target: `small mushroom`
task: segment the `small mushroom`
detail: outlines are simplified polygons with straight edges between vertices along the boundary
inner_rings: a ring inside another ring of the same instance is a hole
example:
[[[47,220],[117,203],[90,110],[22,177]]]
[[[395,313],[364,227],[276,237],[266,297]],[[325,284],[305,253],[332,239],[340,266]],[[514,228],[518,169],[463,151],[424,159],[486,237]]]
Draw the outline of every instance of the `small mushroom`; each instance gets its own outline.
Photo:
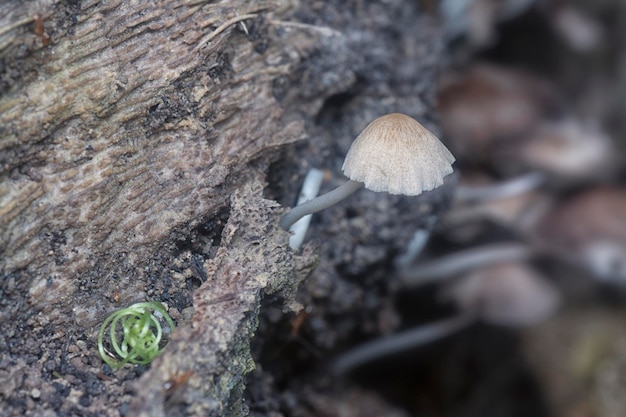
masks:
[[[626,190],[612,186],[603,186],[584,191],[555,205],[548,211],[533,226],[530,233],[537,243],[546,249],[546,251],[575,266],[580,266],[587,270],[594,278],[613,284],[626,285]]]
[[[465,314],[474,314],[482,320],[492,324],[519,327],[534,325],[550,317],[559,305],[561,298],[560,292],[549,281],[533,268],[523,262],[515,261],[510,261],[489,265],[476,270],[461,278],[443,291],[443,297],[452,300]]]
[[[455,197],[457,202],[481,202],[505,199],[529,192],[538,188],[545,182],[545,175],[538,172],[532,172],[510,179],[498,183],[483,185],[469,185],[459,184],[456,190]]]
[[[452,163],[456,160],[453,156],[437,137],[412,118],[404,114],[392,113],[380,117],[371,122],[359,135],[352,144],[346,156],[342,169],[350,180],[328,193],[297,206],[284,216],[279,224],[286,230],[300,218],[332,206],[350,195],[363,186],[373,191],[414,196],[442,185],[444,177],[453,172]]]
[[[616,163],[616,153],[614,144],[609,136],[598,128],[581,122],[575,119],[570,118],[554,122],[545,122],[538,126],[533,133],[516,142],[511,142],[499,149],[495,155],[499,160],[500,169],[504,172],[508,171],[529,168],[546,174],[561,183],[577,183],[609,177],[613,173]]]
[[[481,268],[499,261],[519,261],[527,259],[534,255],[533,249],[525,244],[512,242],[507,243],[503,242],[495,244],[486,245],[464,250],[429,261],[407,266],[399,270],[400,278],[403,287],[408,288],[418,287],[430,283],[446,280],[472,269]]]
[[[528,74],[504,67],[477,63],[460,73],[453,73],[442,78],[438,93],[438,108],[441,118],[441,128],[456,156],[464,160],[488,163],[494,161],[493,153],[502,146],[507,143],[530,134],[542,120],[550,119],[562,113],[560,100],[549,84]]]
[[[517,328],[531,326],[549,318],[560,304],[561,295],[558,289],[532,268],[523,263],[514,260],[485,266],[472,272],[467,276],[442,291],[442,299],[453,301],[461,312],[455,316],[420,325],[398,333],[369,341],[342,354],[335,359],[332,365],[332,371],[336,374],[346,374],[356,368],[379,359],[436,342],[465,328],[478,320],[491,324]]]
[[[528,235],[528,229],[548,210],[552,200],[551,195],[546,192],[538,190],[547,182],[547,176],[542,173],[533,171],[514,178],[498,182],[490,178],[472,176],[465,173],[459,180],[455,194],[456,200],[454,206],[444,214],[439,230],[448,239],[458,243],[469,242],[488,232],[493,225],[523,236]]]

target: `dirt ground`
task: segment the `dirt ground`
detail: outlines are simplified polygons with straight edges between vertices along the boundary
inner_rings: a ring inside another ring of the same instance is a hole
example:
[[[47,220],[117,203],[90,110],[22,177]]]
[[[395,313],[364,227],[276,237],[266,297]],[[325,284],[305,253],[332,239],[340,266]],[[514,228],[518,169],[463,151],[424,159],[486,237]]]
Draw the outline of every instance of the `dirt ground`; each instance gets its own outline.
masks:
[[[285,313],[285,294],[262,294],[260,311],[247,312],[250,321],[258,324],[251,346],[252,361],[246,364],[244,402],[235,414],[203,398],[189,398],[184,378],[171,390],[163,390],[166,416],[194,415],[193,401],[224,415],[248,415],[256,417],[371,416],[611,417],[620,415],[626,340],[619,332],[623,328],[626,239],[624,152],[626,128],[621,112],[626,102],[626,73],[622,68],[626,51],[620,41],[626,33],[626,11],[619,1],[538,1],[514,12],[501,11],[494,1],[475,0],[473,11],[441,18],[433,1],[388,0],[376,1],[301,2],[295,13],[282,17],[323,35],[295,73],[274,79],[272,95],[289,114],[302,120],[306,138],[249,164],[265,175],[264,201],[274,200],[284,207],[293,206],[306,173],[313,167],[324,171],[323,193],[344,182],[341,165],[352,140],[369,121],[382,114],[399,111],[411,115],[437,134],[457,157],[456,169],[442,187],[416,197],[396,196],[361,190],[339,205],[314,215],[306,240],[303,257],[316,257],[317,266],[294,297],[303,309]],[[52,326],[56,314],[27,307],[30,288],[19,270],[3,277],[0,304],[0,416],[133,416],[140,378],[150,374],[150,365],[128,366],[114,372],[97,354],[93,332],[104,317],[89,317],[84,332]],[[334,368],[334,359],[366,342],[463,313],[479,313],[492,298],[476,300],[470,312],[442,295],[451,283],[461,282],[473,267],[450,273],[443,283],[407,286],[398,263],[418,230],[430,231],[429,243],[410,268],[471,248],[517,242],[540,252],[522,263],[535,269],[559,294],[560,305],[530,326],[497,325],[481,319],[438,341],[381,356],[343,374]],[[207,279],[206,264],[217,257],[229,219],[246,216],[225,206],[190,229],[176,230],[170,244],[155,253],[149,267],[135,278],[145,298],[164,302],[179,327],[193,322],[194,295]],[[464,207],[456,197],[457,187],[492,184],[537,171],[546,178],[521,205],[515,202],[497,207],[471,201]],[[584,136],[572,163],[561,164],[568,149],[559,142],[538,155],[557,154],[556,159],[533,157],[535,137],[567,135],[561,130],[548,130],[564,121],[574,121],[573,137]],[[52,256],[63,262],[64,236],[51,232],[43,237]],[[612,246],[608,256],[589,255],[585,235]],[[97,270],[77,286],[86,294],[97,287]],[[610,138],[606,149],[587,148],[592,135]],[[263,29],[249,25],[257,47],[263,49]],[[520,219],[537,207],[538,219]],[[271,217],[277,208],[267,206],[262,213]],[[585,155],[597,155],[587,168]]]

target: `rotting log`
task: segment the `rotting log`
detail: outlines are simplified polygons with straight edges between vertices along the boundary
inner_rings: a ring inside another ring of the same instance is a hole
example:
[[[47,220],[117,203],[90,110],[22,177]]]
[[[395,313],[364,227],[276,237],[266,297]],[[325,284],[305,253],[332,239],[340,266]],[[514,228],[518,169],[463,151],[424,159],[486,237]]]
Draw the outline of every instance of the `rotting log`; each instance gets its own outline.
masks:
[[[245,373],[253,367],[248,348],[261,308],[276,300],[294,309],[292,293],[314,264],[309,251],[297,256],[287,249],[287,234],[276,226],[283,209],[263,196],[264,191],[289,205],[307,166],[318,165],[338,174],[336,163],[356,133],[373,117],[389,111],[404,111],[431,120],[434,79],[441,53],[438,28],[421,15],[416,2],[401,0],[296,2],[280,0],[206,2],[198,0],[168,2],[13,0],[0,3],[0,384],[0,415],[211,416],[246,414],[242,401]],[[351,259],[350,272],[354,277],[403,247],[417,222],[439,205],[436,201],[417,202],[363,193],[352,200],[367,225],[353,231],[346,219],[335,223],[343,209],[319,214],[320,223],[337,225],[324,233],[318,273],[333,281],[337,259]],[[114,372],[102,363],[94,343],[99,326],[109,313],[136,301],[163,301],[178,324],[166,351],[147,367],[126,367]],[[315,138],[306,145],[306,161],[294,146],[270,169],[281,148],[304,137],[304,128]]]
[[[303,138],[302,122],[284,112],[273,95],[272,82],[279,76],[291,73],[318,35],[299,36],[297,31],[277,33],[271,22],[280,19],[281,3],[268,1],[174,1],[135,2],[111,1],[62,2],[50,0],[34,4],[14,0],[0,5],[1,96],[0,101],[0,264],[2,295],[0,350],[1,415],[76,412],[118,416],[132,402],[132,415],[163,416],[173,404],[163,384],[189,370],[182,402],[187,415],[239,415],[244,374],[252,367],[248,350],[263,292],[293,292],[308,263],[286,250],[287,234],[275,226],[282,209],[262,197],[265,169],[277,147]],[[170,346],[138,383],[132,381],[132,373],[105,374],[93,343],[101,320],[114,309],[157,296],[172,308],[176,301],[163,294],[177,291],[192,279],[204,282],[194,294],[193,311],[174,315],[182,324],[173,335]],[[194,240],[209,223],[216,229]]]

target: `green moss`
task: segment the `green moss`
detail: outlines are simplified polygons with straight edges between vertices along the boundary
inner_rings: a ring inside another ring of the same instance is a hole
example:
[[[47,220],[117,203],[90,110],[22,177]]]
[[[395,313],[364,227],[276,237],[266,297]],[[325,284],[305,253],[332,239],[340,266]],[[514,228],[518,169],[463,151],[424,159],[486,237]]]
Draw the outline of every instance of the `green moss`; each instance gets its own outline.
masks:
[[[160,346],[163,334],[161,322],[165,322],[170,328],[171,333],[174,329],[174,323],[161,303],[155,302],[135,303],[128,307],[115,311],[101,325],[98,335],[98,349],[103,361],[113,368],[118,368],[127,363],[138,364],[148,364],[165,348]],[[105,334],[109,336],[106,342],[114,352],[116,356],[112,356],[109,352],[105,352]]]

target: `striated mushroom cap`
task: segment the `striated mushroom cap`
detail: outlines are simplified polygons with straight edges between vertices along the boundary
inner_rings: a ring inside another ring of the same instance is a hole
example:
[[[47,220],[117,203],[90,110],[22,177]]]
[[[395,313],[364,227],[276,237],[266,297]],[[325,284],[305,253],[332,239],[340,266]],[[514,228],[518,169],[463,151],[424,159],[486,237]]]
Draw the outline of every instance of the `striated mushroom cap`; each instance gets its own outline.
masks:
[[[452,164],[456,159],[436,136],[411,117],[398,113],[392,113],[380,117],[371,122],[359,135],[352,144],[346,156],[342,169],[345,175],[352,180],[364,183],[365,187],[376,192],[387,192],[391,194],[417,195],[442,185],[444,177],[453,172]]]

